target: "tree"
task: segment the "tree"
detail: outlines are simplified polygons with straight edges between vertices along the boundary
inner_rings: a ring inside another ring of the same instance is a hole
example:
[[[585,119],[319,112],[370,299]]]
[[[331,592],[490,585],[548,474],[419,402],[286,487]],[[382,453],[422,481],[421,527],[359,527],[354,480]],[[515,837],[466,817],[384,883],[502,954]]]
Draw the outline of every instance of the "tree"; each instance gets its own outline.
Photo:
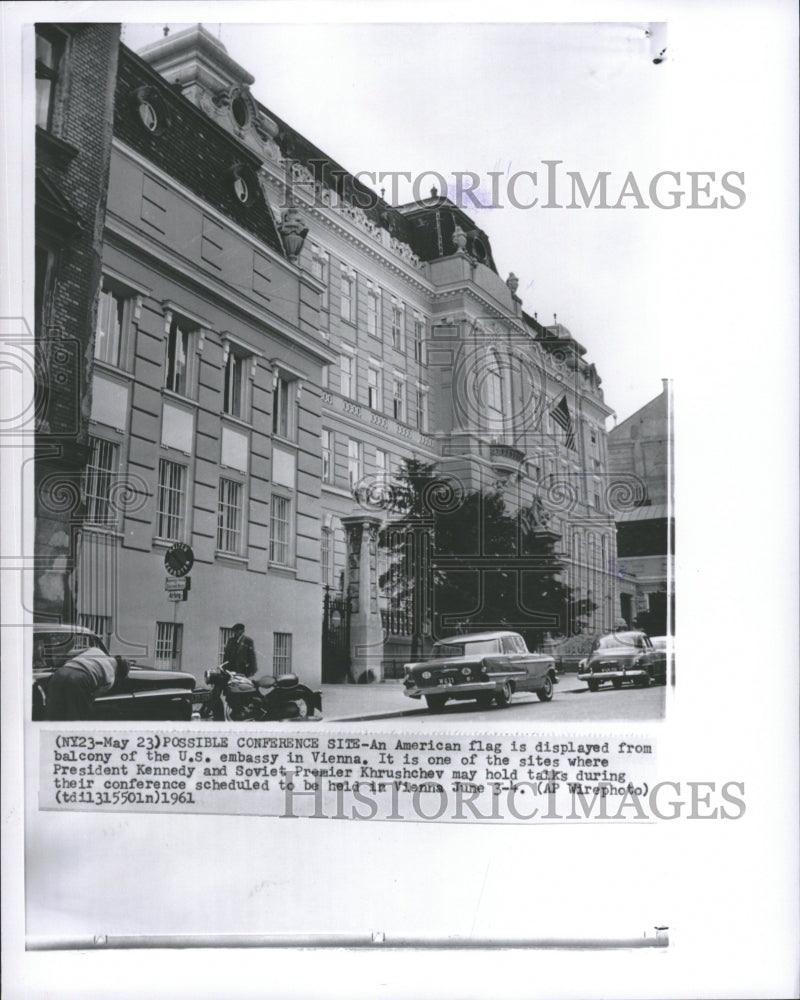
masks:
[[[522,633],[532,650],[540,646],[545,635],[568,632],[572,602],[570,591],[558,578],[563,567],[556,551],[557,536],[548,529],[539,503],[515,513],[509,512],[500,491],[462,492],[453,480],[436,472],[434,466],[407,460],[392,492],[392,518],[382,533],[390,563],[380,582],[389,595],[390,607],[404,609],[411,624],[412,658],[421,655],[423,634],[430,632],[435,640],[458,632],[508,628]]]

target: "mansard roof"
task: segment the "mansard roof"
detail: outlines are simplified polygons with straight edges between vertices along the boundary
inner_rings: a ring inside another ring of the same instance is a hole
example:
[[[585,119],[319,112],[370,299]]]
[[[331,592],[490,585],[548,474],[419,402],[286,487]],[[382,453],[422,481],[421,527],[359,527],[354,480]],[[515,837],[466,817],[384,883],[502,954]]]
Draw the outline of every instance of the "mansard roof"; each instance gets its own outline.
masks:
[[[114,135],[124,143],[283,257],[284,251],[274,218],[260,185],[254,184],[251,201],[245,205],[236,197],[233,181],[233,169],[245,165],[257,173],[260,167],[260,158],[233,135],[214,122],[142,59],[125,46],[121,44],[114,114]],[[143,93],[142,88],[149,88],[143,92],[158,96],[167,125],[155,134],[144,127],[138,113],[138,95]]]
[[[452,238],[457,224],[466,233],[467,251],[496,272],[489,238],[466,213],[447,197],[434,194],[429,198],[395,207],[354,176],[345,168],[261,102],[256,102],[260,110],[278,126],[276,141],[285,157],[304,165],[316,180],[364,210],[368,220],[388,230],[392,236],[406,243],[421,260],[428,261],[452,255],[457,250]]]

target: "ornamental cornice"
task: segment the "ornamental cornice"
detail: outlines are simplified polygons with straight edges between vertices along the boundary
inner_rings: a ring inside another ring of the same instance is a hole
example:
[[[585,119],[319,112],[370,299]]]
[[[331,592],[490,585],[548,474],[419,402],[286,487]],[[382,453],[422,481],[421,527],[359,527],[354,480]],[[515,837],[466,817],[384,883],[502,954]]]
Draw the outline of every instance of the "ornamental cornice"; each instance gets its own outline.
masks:
[[[313,199],[308,199],[304,191],[294,191],[294,197],[305,214],[314,218],[320,222],[396,275],[401,277],[421,291],[429,295],[433,294],[434,288],[432,284],[421,279],[420,274],[426,264],[411,253],[416,262],[405,260],[402,254],[397,254],[391,246],[387,247],[370,230],[360,227],[355,218],[332,204],[321,206]],[[260,177],[283,195],[286,195],[286,184],[263,164]],[[375,225],[376,232],[387,232]],[[395,240],[398,245],[407,246]],[[372,235],[372,240],[365,238]]]

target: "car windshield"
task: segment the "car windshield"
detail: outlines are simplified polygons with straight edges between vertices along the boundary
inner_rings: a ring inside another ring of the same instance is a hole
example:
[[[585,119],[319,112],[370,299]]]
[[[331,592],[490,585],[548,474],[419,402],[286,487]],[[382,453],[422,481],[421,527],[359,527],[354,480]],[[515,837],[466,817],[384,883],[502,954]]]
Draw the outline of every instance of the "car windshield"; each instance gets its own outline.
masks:
[[[620,632],[598,637],[593,646],[592,651],[601,649],[625,647],[636,648],[644,648],[646,644],[642,633],[636,632]]]
[[[97,636],[85,633],[74,633],[67,631],[56,631],[52,632],[38,632],[34,635],[33,654],[33,665],[35,669],[56,669],[65,663],[74,650],[95,646],[107,652],[105,646]]]
[[[447,658],[478,655],[486,653],[499,653],[498,640],[494,639],[483,639],[485,640],[464,641],[460,643],[450,643],[434,646],[434,658]]]

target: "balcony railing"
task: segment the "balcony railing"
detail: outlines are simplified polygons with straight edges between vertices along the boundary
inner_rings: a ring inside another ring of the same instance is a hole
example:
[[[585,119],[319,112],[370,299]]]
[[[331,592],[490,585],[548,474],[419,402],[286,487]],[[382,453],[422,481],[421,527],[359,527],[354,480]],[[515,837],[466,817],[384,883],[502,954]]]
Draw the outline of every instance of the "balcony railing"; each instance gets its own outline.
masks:
[[[519,449],[510,445],[494,443],[490,445],[490,460],[492,464],[507,468],[516,469],[525,460],[525,453]]]

